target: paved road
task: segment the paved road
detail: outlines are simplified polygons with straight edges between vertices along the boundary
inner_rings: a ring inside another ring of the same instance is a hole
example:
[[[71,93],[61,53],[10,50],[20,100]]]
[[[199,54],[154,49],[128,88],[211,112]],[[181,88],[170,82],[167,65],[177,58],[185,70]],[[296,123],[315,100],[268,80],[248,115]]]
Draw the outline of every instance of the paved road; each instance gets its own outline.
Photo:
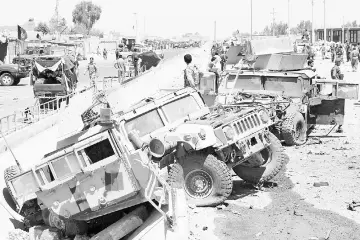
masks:
[[[29,78],[23,78],[18,86],[12,86],[8,87],[0,86],[0,118],[9,115],[13,113],[17,110],[23,110],[27,107],[33,105],[35,101],[33,94],[32,86],[29,85]],[[99,79],[101,79],[105,76],[116,76],[117,72],[113,66],[113,63],[115,59],[115,55],[110,55],[107,60],[95,58],[97,64],[99,69]],[[81,88],[89,84],[89,80],[87,76],[84,76],[85,67],[88,61],[81,61],[80,66],[79,87]],[[191,50],[177,49],[170,49],[165,51],[164,52],[164,62],[180,54]]]

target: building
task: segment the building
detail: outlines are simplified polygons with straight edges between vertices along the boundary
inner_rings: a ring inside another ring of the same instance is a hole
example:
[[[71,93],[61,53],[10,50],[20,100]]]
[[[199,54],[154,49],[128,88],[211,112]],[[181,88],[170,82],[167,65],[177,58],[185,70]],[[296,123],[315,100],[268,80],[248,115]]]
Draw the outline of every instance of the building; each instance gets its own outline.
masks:
[[[340,42],[344,43],[347,39],[350,43],[355,44],[360,42],[360,27],[345,27],[343,32],[343,28],[327,28],[326,31],[326,40],[329,41],[336,42]],[[316,29],[315,32],[315,41],[324,40],[324,29]]]

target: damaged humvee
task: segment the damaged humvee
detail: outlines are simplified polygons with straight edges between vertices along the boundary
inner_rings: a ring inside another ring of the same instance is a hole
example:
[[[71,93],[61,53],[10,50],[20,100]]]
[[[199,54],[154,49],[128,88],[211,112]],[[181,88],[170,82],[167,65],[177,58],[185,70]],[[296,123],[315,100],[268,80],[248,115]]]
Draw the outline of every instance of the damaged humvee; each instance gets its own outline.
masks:
[[[307,58],[307,54],[292,54],[290,46],[287,50],[283,48],[273,51],[277,48],[271,48],[270,52],[260,51],[248,68],[236,69],[234,67],[242,58],[246,59],[247,50],[239,54],[239,48],[233,47],[228,51],[229,58],[227,68],[221,79],[221,83],[217,95],[210,92],[214,87],[214,82],[215,76],[208,72],[208,76],[202,80],[201,89],[209,106],[213,106],[232,109],[248,107],[259,105],[266,107],[273,121],[276,122],[270,129],[279,139],[284,140],[287,145],[300,145],[306,142],[308,130],[315,125],[342,125],[344,121],[345,107],[345,99],[358,99],[358,93],[359,85],[351,82],[321,79],[314,71],[305,67]],[[253,47],[250,53],[254,55],[256,54]]]
[[[17,212],[24,217],[27,227],[43,224],[62,230],[68,236],[87,233],[88,229],[100,225],[116,216],[110,215],[120,210],[125,211],[131,207],[145,202],[149,202],[168,219],[173,219],[162,211],[160,205],[165,204],[171,197],[168,183],[161,177],[159,171],[149,158],[149,154],[145,150],[146,145],[142,144],[143,150],[135,155],[131,155],[125,150],[123,135],[119,132],[117,124],[111,118],[111,112],[107,105],[95,111],[95,107],[105,103],[101,102],[94,104],[81,115],[85,127],[76,133],[66,137],[58,142],[56,150],[45,155],[41,162],[27,170],[22,170],[20,165],[15,165],[6,169],[4,173],[5,181],[10,194],[16,204]],[[158,203],[153,202],[155,198]],[[104,216],[111,216],[105,219]]]
[[[231,168],[241,178],[249,182],[260,183],[272,179],[280,170],[284,164],[285,154],[280,142],[268,129],[273,123],[266,109],[260,106],[232,111],[221,111],[211,113],[200,93],[191,87],[178,90],[163,90],[158,95],[143,99],[126,111],[119,113],[116,119],[119,123],[119,129],[124,136],[136,134],[145,142],[149,142],[149,147],[154,161],[158,162],[160,168],[164,168],[175,162],[180,164],[184,170],[185,188],[188,202],[198,206],[207,206],[220,204],[231,194],[233,186]],[[130,138],[124,143],[127,149],[133,154],[142,152],[141,147],[134,143]]]

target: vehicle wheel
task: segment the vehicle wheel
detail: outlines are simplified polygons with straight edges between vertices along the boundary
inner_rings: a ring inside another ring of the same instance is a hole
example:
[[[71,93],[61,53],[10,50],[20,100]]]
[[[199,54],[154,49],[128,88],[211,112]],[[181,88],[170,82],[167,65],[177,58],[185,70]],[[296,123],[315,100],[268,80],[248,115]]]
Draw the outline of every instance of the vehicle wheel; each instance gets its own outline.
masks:
[[[8,181],[12,178],[22,173],[21,172],[20,168],[16,165],[14,165],[9,167],[4,170],[4,178],[6,185],[6,186],[11,197],[17,207],[18,207],[17,203],[11,190],[9,186]]]
[[[305,143],[306,142],[306,138],[307,126],[304,119],[302,114],[299,112],[293,112],[286,115],[281,127],[281,134],[286,144],[290,146],[297,145],[301,145]]]
[[[72,237],[76,235],[82,235],[87,233],[88,227],[87,223],[84,221],[79,221],[65,218],[58,215],[51,210],[47,209],[43,209],[45,210],[42,210],[42,217],[44,221],[44,222],[47,226],[54,227],[60,230],[64,231],[64,232],[66,236],[70,236]]]
[[[184,175],[184,185],[188,203],[193,204],[196,206],[213,206],[222,203],[231,194],[233,185],[230,170],[225,163],[217,159],[214,155],[196,154],[191,154],[180,160],[180,165],[182,166]],[[179,171],[170,171],[169,175],[169,179],[176,178],[175,174]]]
[[[3,73],[0,77],[0,81],[1,85],[5,86],[9,86],[13,85],[14,81],[14,77],[9,73]]]
[[[270,180],[278,174],[282,167],[284,163],[286,156],[284,152],[284,149],[279,139],[273,134],[270,132],[266,140],[270,142],[270,146],[264,149],[248,158],[246,162],[236,166],[233,169],[236,174],[245,181],[253,183],[261,183]]]
[[[14,78],[14,81],[13,85],[15,86],[19,84],[21,79],[20,78],[16,78],[15,80]]]

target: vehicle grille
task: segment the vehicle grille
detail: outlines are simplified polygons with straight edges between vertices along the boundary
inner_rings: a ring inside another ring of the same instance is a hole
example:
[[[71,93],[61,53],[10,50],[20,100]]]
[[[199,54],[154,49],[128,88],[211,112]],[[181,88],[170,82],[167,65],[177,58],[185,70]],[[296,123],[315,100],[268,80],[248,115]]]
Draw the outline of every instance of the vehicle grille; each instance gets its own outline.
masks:
[[[250,132],[254,129],[256,128],[256,129],[260,127],[262,124],[260,118],[257,113],[253,113],[232,123],[231,125],[234,129],[237,135],[238,135]]]

